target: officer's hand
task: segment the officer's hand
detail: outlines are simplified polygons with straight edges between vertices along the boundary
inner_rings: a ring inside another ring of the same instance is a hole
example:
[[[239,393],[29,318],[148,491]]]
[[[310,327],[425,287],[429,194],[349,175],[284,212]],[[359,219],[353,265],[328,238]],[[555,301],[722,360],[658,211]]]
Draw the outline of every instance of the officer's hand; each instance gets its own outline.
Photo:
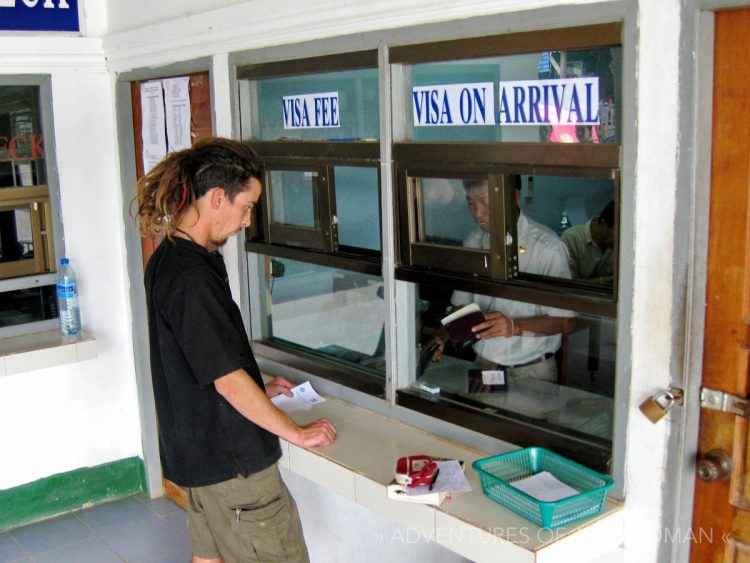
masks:
[[[485,313],[485,321],[471,328],[473,333],[480,339],[488,339],[498,337],[504,337],[509,338],[513,336],[513,323],[511,318],[505,316],[501,313],[496,311]]]

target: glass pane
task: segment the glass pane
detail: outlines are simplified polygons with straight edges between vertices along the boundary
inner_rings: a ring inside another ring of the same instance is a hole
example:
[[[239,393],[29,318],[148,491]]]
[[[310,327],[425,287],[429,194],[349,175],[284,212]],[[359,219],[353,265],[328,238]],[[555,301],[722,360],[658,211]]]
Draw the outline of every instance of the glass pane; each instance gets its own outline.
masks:
[[[46,183],[44,164],[45,155],[44,140],[41,130],[38,100],[38,87],[30,86],[0,86],[0,187],[28,186]]]
[[[613,283],[615,257],[614,250],[617,216],[614,202],[615,182],[610,179],[552,176],[537,176],[522,176],[519,204],[526,219],[518,222],[519,252],[519,264],[521,272],[554,277],[571,278],[589,283],[611,287]],[[535,261],[534,241],[540,241],[548,247],[560,246],[555,240],[557,236],[561,238],[568,256],[568,270],[549,261],[546,266]]]
[[[582,177],[536,175],[516,177],[511,182],[520,189],[516,193],[516,227],[519,273],[562,279],[574,279],[587,285],[608,288],[613,286],[614,276],[617,211],[614,204],[615,182],[610,179]],[[411,178],[416,191],[417,211],[417,240],[423,243],[490,250],[490,207],[487,181],[483,179]]]
[[[271,276],[268,286],[271,308],[269,319],[269,333],[272,338],[303,347],[334,359],[374,369],[382,373],[384,369],[384,316],[383,283],[381,278],[292,260],[275,258],[269,259]]]
[[[31,226],[31,214],[28,207],[22,207],[18,209],[4,209],[0,208],[0,262],[10,262],[25,259],[29,259],[34,257],[34,245]]]
[[[381,247],[380,216],[379,211],[380,205],[378,183],[378,172],[376,168],[353,167],[335,166],[334,171],[334,176],[336,200],[336,213],[338,221],[338,241],[341,245],[379,251]]]
[[[413,376],[411,386],[417,388],[425,382],[438,387],[440,396],[518,418],[534,425],[609,444],[612,437],[613,405],[616,353],[616,319],[583,315],[533,304],[419,285],[419,297],[416,310],[417,342],[422,351],[417,358],[417,371]],[[473,342],[450,341],[440,321],[447,313],[467,303],[476,303],[483,313],[497,312],[506,318],[497,321],[510,329],[510,318],[525,328],[512,337],[501,335]],[[437,336],[446,343],[440,361],[434,361],[432,346]]]
[[[619,143],[621,114],[621,47],[607,47],[594,49],[562,52],[556,51],[495,57],[442,63],[419,64],[411,67],[411,80],[405,93],[410,111],[411,140],[544,142],[565,143]]]
[[[421,220],[418,221],[418,241],[452,246],[480,248],[481,231],[478,223],[474,218],[473,213],[485,215],[488,211],[486,181],[482,198],[473,197],[474,190],[469,189],[476,181],[447,178],[414,178],[418,201],[421,205],[418,213]]]
[[[310,140],[377,140],[379,136],[379,112],[378,71],[374,68],[266,79],[256,81],[259,110],[259,131],[255,133],[259,140],[305,139]]]
[[[56,318],[58,317],[55,285],[50,285],[39,287],[22,289],[0,293],[0,327],[4,327]]]
[[[271,179],[271,193],[272,219],[273,223],[315,228],[318,224],[317,209],[315,198],[317,191],[317,172],[309,171],[272,171],[270,175]]]

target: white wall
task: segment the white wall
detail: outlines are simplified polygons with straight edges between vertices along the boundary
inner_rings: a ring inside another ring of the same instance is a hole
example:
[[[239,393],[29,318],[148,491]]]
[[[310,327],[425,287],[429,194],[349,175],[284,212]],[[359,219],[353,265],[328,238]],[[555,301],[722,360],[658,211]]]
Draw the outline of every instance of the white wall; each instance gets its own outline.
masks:
[[[166,21],[178,17],[186,17],[217,8],[243,3],[244,0],[163,0],[156,2],[149,0],[131,0],[122,2],[112,1],[106,2],[107,11],[106,18],[107,28],[106,33],[115,33],[133,29],[157,22]],[[87,4],[91,4],[92,0],[88,0]],[[93,0],[94,3],[101,0]]]
[[[129,326],[130,306],[126,298],[127,276],[124,266],[122,211],[114,124],[112,79],[105,66],[100,41],[66,37],[0,37],[0,74],[51,74],[55,140],[66,252],[78,274],[84,330],[97,338],[98,357],[94,360],[0,378],[0,445],[3,462],[0,471],[0,489],[10,488],[61,472],[142,455],[139,418]]]

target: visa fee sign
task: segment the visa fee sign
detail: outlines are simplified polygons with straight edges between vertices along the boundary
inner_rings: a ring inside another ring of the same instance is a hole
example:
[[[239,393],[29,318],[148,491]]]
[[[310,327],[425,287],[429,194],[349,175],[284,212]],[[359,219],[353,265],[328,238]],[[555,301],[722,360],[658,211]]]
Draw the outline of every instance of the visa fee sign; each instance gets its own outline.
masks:
[[[78,5],[78,0],[0,0],[0,29],[5,30],[28,31],[62,31],[79,32]]]
[[[586,77],[581,78],[499,82],[499,93],[498,125],[599,125],[599,77]]]
[[[282,100],[283,106],[283,117],[284,129],[340,128],[339,97],[338,91],[294,96],[284,96]]]
[[[412,88],[412,105],[414,126],[462,126],[495,125],[494,104],[494,86],[492,82],[421,86]]]

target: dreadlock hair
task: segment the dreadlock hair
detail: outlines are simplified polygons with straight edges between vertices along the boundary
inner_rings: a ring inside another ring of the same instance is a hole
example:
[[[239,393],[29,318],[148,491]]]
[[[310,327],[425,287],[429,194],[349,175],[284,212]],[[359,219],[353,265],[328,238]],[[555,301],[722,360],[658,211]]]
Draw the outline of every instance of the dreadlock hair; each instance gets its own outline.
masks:
[[[132,203],[138,203],[135,216],[141,236],[171,237],[183,214],[192,204],[214,187],[223,188],[230,202],[247,187],[249,180],[254,178],[262,182],[264,172],[259,156],[249,145],[227,138],[211,137],[200,140],[189,148],[169,154],[136,183],[136,195]]]

